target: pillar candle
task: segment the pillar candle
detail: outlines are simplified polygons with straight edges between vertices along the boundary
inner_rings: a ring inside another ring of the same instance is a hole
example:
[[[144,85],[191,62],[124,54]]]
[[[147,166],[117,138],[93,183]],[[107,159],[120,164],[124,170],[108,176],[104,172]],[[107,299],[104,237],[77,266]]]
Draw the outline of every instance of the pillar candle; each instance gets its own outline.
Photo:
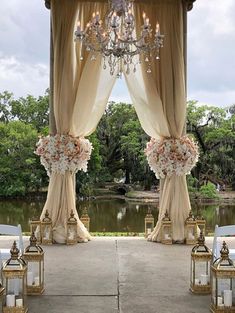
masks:
[[[209,281],[209,275],[201,274],[201,284],[203,285],[207,285]]]
[[[38,286],[40,282],[40,281],[39,277],[35,277],[34,280],[35,285],[37,285]]]
[[[18,307],[22,307],[23,305],[23,299],[19,298],[21,299],[16,299],[16,306]]]
[[[33,272],[30,272],[30,270],[27,274],[27,285],[33,285]]]
[[[228,307],[231,307],[232,305],[232,290],[224,290],[224,305]]]
[[[10,307],[14,307],[15,305],[15,295],[8,294],[7,296],[6,294],[6,306]]]

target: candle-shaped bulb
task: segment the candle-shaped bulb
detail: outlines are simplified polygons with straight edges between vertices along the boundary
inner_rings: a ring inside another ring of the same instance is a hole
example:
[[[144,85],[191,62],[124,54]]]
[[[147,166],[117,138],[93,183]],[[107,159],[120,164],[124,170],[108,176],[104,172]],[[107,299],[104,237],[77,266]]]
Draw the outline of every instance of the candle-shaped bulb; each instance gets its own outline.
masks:
[[[93,12],[92,17],[94,18],[96,16],[95,12]]]
[[[147,18],[146,17],[146,13],[144,11],[143,13],[143,19]]]
[[[97,10],[96,15],[99,16],[99,11],[98,12]]]
[[[159,34],[160,32],[160,26],[158,22],[157,21],[156,28],[156,33]]]
[[[81,24],[79,20],[77,23],[77,34],[80,35],[81,33]]]

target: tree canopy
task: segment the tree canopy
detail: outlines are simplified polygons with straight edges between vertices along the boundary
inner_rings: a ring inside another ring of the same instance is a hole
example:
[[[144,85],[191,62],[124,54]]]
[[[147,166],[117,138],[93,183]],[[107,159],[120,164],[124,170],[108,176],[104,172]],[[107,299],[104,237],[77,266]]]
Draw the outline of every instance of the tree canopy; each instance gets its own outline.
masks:
[[[140,188],[148,189],[158,183],[153,173],[148,166],[144,151],[146,144],[150,139],[142,129],[134,108],[131,104],[110,102],[96,130],[89,138],[93,145],[93,150],[87,173],[79,172],[77,176],[77,191],[86,194],[92,194],[91,190],[92,186],[114,181],[134,184]],[[40,134],[48,135],[49,107],[49,90],[44,95],[37,98],[30,95],[15,100],[12,93],[6,91],[0,94],[0,134],[1,138],[0,147],[0,196],[11,196],[24,195],[29,192],[42,190],[48,183],[48,177],[38,157],[34,154],[35,146]],[[200,158],[196,167],[192,172],[193,177],[198,183],[198,189],[206,180],[215,183],[230,185],[235,189],[235,104],[228,109],[208,106],[199,106],[196,101],[189,101],[187,109],[187,132],[192,134],[199,143],[200,151]]]

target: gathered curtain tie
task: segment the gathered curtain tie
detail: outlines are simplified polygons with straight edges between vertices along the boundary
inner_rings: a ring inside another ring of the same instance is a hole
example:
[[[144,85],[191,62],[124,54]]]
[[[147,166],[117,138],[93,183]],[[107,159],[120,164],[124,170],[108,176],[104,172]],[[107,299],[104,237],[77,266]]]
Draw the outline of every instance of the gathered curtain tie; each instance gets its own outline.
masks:
[[[61,174],[65,174],[66,171],[70,171],[71,173],[75,173],[79,170],[87,171],[87,163],[90,158],[91,154],[93,148],[91,143],[88,139],[82,138],[77,138],[70,135],[63,135],[57,134],[55,135],[41,136],[36,146],[35,154],[40,156],[40,162],[45,168],[49,177],[52,172]]]
[[[190,174],[191,170],[196,164],[198,160],[199,156],[199,151],[197,143],[186,135],[179,138],[165,138],[159,139],[153,138],[148,142],[145,150],[145,154],[147,158],[149,165],[151,169],[155,174],[158,179],[163,178],[174,175],[180,176]]]

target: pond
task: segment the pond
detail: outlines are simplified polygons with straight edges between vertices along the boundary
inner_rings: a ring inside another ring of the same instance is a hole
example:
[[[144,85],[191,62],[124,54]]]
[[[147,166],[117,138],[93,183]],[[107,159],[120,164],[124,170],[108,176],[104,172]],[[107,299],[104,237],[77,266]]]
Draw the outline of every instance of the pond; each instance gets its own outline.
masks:
[[[158,209],[157,204],[145,202],[139,202],[127,201],[124,199],[95,199],[97,200],[77,202],[77,206],[79,217],[85,206],[88,210],[88,213],[91,219],[90,224],[90,232],[130,232],[139,233],[144,232],[144,218],[149,208],[152,210],[152,214],[156,217],[155,222],[157,221]],[[21,224],[24,232],[29,232],[29,222],[32,217],[40,216],[45,201],[29,201],[14,200],[10,201],[0,201],[0,224]],[[224,225],[235,224],[235,205],[214,205],[204,204],[200,206],[202,214],[205,218],[207,223],[207,234],[213,233],[216,224],[222,226]],[[192,206],[195,215],[196,216],[198,207]]]

